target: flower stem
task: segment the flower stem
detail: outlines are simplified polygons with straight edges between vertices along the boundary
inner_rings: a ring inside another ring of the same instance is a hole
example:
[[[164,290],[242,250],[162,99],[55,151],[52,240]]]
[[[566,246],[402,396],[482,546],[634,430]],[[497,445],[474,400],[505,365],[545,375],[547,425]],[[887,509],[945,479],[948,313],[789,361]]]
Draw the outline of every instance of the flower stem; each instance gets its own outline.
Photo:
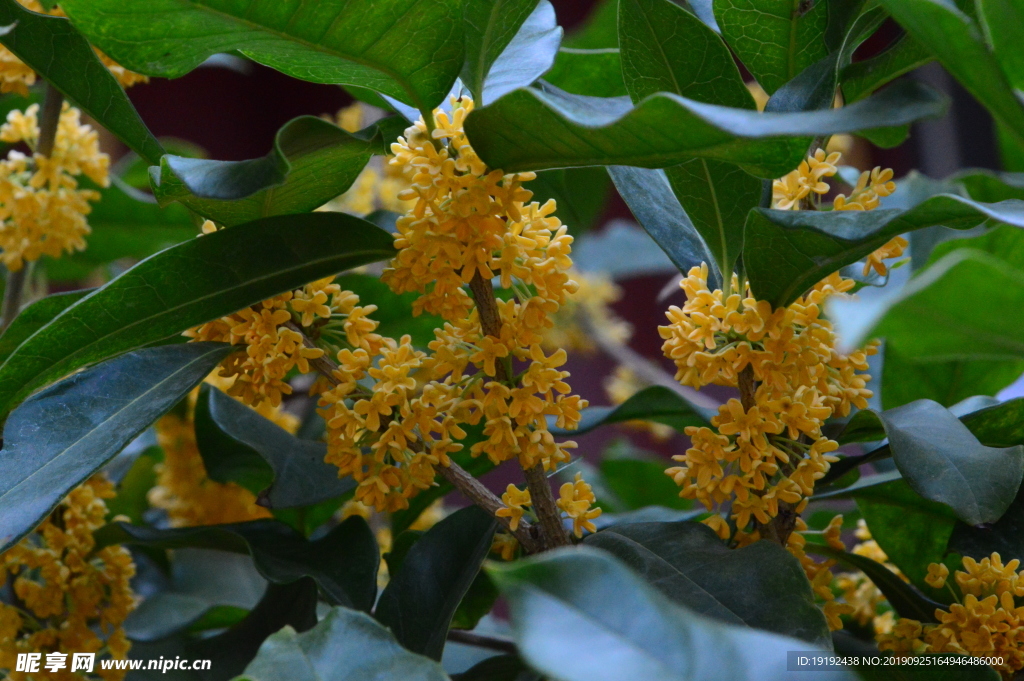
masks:
[[[0,333],[8,327],[19,313],[26,279],[27,267],[23,267],[16,271],[8,271],[6,277],[2,311],[0,311]]]

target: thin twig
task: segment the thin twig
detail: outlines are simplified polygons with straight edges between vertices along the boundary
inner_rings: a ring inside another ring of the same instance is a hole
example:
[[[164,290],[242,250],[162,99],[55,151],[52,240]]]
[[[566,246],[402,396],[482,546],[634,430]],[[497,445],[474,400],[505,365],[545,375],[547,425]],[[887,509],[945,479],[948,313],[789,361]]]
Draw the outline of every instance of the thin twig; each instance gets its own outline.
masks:
[[[530,468],[523,467],[525,479],[530,492],[531,502],[538,521],[538,538],[541,550],[545,550],[570,545],[571,541],[562,523],[561,516],[550,485],[542,464],[538,463]],[[470,289],[477,307],[483,333],[494,338],[501,338],[501,322],[492,285],[477,272],[470,283]],[[496,363],[496,378],[505,382],[509,380],[503,365]]]
[[[506,529],[514,534],[525,551],[529,553],[536,553],[539,547],[535,539],[532,524],[520,519],[517,529],[512,532],[509,518],[495,516],[496,511],[504,507],[502,501],[470,473],[451,460],[448,466],[440,465],[436,468],[443,477],[466,497],[493,517]],[[335,386],[342,382],[334,375],[339,366],[327,355],[325,354],[318,358],[309,360],[310,364],[323,376]],[[317,348],[316,344],[304,333],[302,328],[293,322],[289,321],[283,325],[302,336],[304,347]]]
[[[23,267],[16,271],[8,271],[6,278],[2,310],[0,314],[0,332],[6,329],[19,314],[26,277],[27,268]]]
[[[508,639],[481,635],[468,631],[456,629],[450,629],[447,636],[448,640],[464,644],[510,654],[516,654],[518,650],[514,642]]]

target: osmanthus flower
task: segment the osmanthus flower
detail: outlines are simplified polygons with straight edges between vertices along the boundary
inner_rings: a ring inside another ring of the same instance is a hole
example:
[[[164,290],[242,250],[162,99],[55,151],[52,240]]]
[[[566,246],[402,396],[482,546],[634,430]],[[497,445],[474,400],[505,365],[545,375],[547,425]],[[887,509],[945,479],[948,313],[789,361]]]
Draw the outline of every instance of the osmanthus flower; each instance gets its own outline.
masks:
[[[30,87],[36,83],[37,75],[34,70],[25,64],[4,46],[0,46],[0,94],[12,92],[24,96],[28,96]],[[147,77],[124,68],[98,50],[94,49],[102,63],[109,69],[121,86],[126,88],[138,83],[149,82]],[[17,0],[22,6],[34,12],[55,16],[66,17],[66,15],[60,8],[55,6],[48,10],[37,0]]]
[[[1017,605],[1024,594],[1024,571],[1018,571],[1021,561],[1014,559],[1004,564],[998,552],[979,561],[969,557],[962,558],[962,569],[954,572],[954,580],[961,596],[946,611],[940,608],[935,611],[936,624],[925,624],[915,620],[902,618],[897,621],[891,633],[880,638],[880,649],[912,653],[958,653],[976,656],[1001,658],[1001,664],[994,665],[1005,679],[1013,678],[1024,666],[1024,606]],[[936,589],[945,587],[949,569],[934,563],[929,568],[929,584]]]
[[[109,156],[99,151],[98,135],[90,126],[81,124],[79,111],[65,103],[59,121],[53,150],[48,158],[37,152],[39,138],[38,105],[32,105],[24,112],[12,111],[0,129],[0,141],[12,144],[25,143],[34,153],[30,157],[12,149],[0,164],[0,261],[11,271],[21,270],[25,263],[37,260],[44,255],[59,257],[62,253],[85,249],[85,237],[90,231],[86,217],[91,210],[90,202],[101,198],[98,192],[78,187],[77,176],[84,175],[100,186],[108,185]]]
[[[862,572],[844,573],[835,575],[834,587],[841,592],[840,598],[851,607],[850,617],[861,626],[871,626],[877,638],[891,633],[895,621],[894,612],[885,597],[872,580]],[[873,538],[864,519],[859,519],[855,535],[861,541],[853,547],[851,552],[880,563],[904,581],[909,581],[896,566],[889,562],[888,557]],[[809,559],[800,556],[801,563]]]
[[[21,681],[30,677],[26,673],[15,671],[18,653],[60,653],[91,652],[107,658],[126,659],[130,645],[122,625],[137,603],[129,582],[135,573],[135,566],[128,551],[119,545],[97,549],[93,533],[104,524],[107,508],[104,500],[114,497],[114,486],[103,476],[97,475],[73,490],[33,532],[0,557],[0,576],[10,584],[20,606],[0,602],[0,669],[8,670],[5,679]],[[69,665],[63,670],[33,674],[30,678],[56,681],[81,681],[81,673],[70,673]],[[101,670],[97,664],[97,675],[109,681],[118,681],[126,675],[126,670]]]
[[[592,533],[598,530],[592,521],[601,515],[602,509],[592,507],[596,500],[590,485],[582,479],[582,474],[577,473],[573,481],[564,483],[559,487],[559,496],[555,503],[562,514],[563,519],[572,521],[574,536],[581,538],[584,530]],[[521,490],[510,483],[501,498],[505,506],[496,512],[496,516],[510,518],[510,530],[516,531],[527,507],[532,505],[531,495],[528,489]],[[512,534],[505,532],[498,532],[495,536],[491,551],[500,555],[505,560],[511,560],[518,547],[518,542]]]

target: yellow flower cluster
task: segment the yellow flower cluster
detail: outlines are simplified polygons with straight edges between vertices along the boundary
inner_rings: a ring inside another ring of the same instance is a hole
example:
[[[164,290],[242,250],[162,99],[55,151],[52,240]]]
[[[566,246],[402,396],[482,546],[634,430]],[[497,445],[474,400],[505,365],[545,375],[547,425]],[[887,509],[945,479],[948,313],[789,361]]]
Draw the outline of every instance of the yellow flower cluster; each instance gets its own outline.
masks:
[[[835,584],[842,593],[842,599],[852,607],[851,617],[862,626],[871,625],[877,637],[890,633],[894,624],[894,614],[891,608],[886,607],[888,603],[885,597],[873,582],[862,572],[842,573],[836,576]],[[888,561],[888,557],[872,537],[864,520],[860,519],[854,535],[861,541],[852,548],[852,553],[868,558],[882,564],[904,581],[908,581],[896,566]]]
[[[34,85],[37,79],[36,73],[5,47],[0,45],[0,94],[12,92],[24,96],[28,96],[30,86]],[[98,50],[95,50],[101,61],[111,72],[122,86],[126,88],[138,83],[148,82],[148,77],[128,70],[118,64]],[[65,13],[58,7],[54,7],[48,12],[38,0],[17,0],[21,5],[34,12],[56,16],[66,17]]]
[[[815,153],[803,161],[798,168],[773,183],[773,208],[781,210],[799,210],[804,202],[813,194],[817,196],[827,194],[832,187],[822,179],[834,176],[838,171],[838,164],[842,155],[838,152],[827,153],[819,148]]]
[[[1024,606],[1017,606],[1017,599],[1024,596],[1024,570],[1017,572],[1021,561],[1014,559],[1005,564],[997,552],[979,561],[965,556],[962,561],[963,570],[955,571],[955,582],[964,598],[950,606],[948,611],[937,608],[935,614],[938,624],[923,624],[919,621],[900,618],[890,634],[880,638],[880,649],[901,652],[961,653],[981,657],[1000,657],[1003,663],[995,667],[1008,680],[1024,667]],[[937,589],[945,586],[948,568],[934,563],[929,569],[929,584]]]
[[[591,507],[597,501],[590,485],[582,479],[582,474],[577,473],[573,481],[562,484],[556,504],[566,519],[573,520],[573,534],[578,538],[582,537],[583,530],[593,533],[598,530],[592,521],[601,515],[603,509]],[[521,490],[510,483],[501,498],[505,506],[494,513],[498,517],[506,517],[510,519],[509,527],[512,532],[516,531],[527,507],[532,505],[531,495],[528,489]],[[519,543],[511,533],[496,533],[491,551],[497,553],[505,560],[512,560]]]
[[[736,530],[746,531],[751,521],[763,525],[779,514],[779,504],[785,502],[801,512],[817,480],[826,474],[838,444],[821,435],[821,426],[832,414],[846,416],[852,407],[866,408],[871,392],[866,387],[867,356],[876,352],[873,345],[845,356],[837,350],[833,326],[820,315],[826,299],[849,290],[853,284],[834,273],[788,307],[773,309],[768,302],[756,300],[748,288],[741,296],[735,276],[732,294],[707,289],[707,266],[693,268],[681,284],[688,300],[682,309],[672,306],[667,313],[670,324],[659,328],[665,354],[677,364],[677,381],[698,389],[710,384],[738,387],[741,373],[749,371],[753,403],[745,407],[739,398],[727,401],[711,421],[713,428],[691,427],[685,429],[693,444],[684,455],[673,457],[684,465],[665,471],[682,487],[681,496],[699,500],[709,509],[729,503]],[[706,522],[726,539],[732,531],[723,518],[714,515]]]
[[[0,261],[11,271],[20,270],[26,261],[35,261],[43,255],[58,257],[63,253],[86,248],[84,238],[90,230],[85,217],[92,210],[88,202],[98,200],[100,195],[96,191],[79,189],[76,176],[83,174],[100,186],[108,185],[109,156],[99,151],[98,133],[88,126],[81,124],[79,111],[65,103],[60,117],[53,151],[48,158],[37,152],[30,157],[12,149],[0,165]],[[23,142],[35,153],[39,139],[38,105],[32,105],[24,112],[12,111],[0,130],[0,141],[14,144]]]
[[[32,680],[75,681],[82,679],[80,672],[70,673],[70,654],[76,652],[93,652],[103,657],[125,660],[130,644],[121,625],[137,603],[129,583],[136,570],[128,550],[113,545],[96,551],[93,532],[103,525],[108,510],[103,500],[114,496],[114,486],[102,476],[95,476],[72,492],[36,530],[0,557],[0,575],[12,585],[19,607],[0,602],[0,668],[8,681],[22,681],[29,678],[24,672],[15,671],[18,653],[45,653],[63,653],[68,663],[64,669],[33,674]],[[101,670],[97,664],[97,674],[109,681],[121,680],[126,672],[122,670]]]
[[[808,578],[815,596],[823,602],[823,609],[829,628],[834,631],[844,628],[840,615],[853,613],[854,609],[851,605],[837,601],[831,587],[834,578],[831,568],[837,563],[833,559],[818,563],[805,553],[806,541],[803,533],[807,533],[808,527],[802,518],[797,518],[795,530],[787,539],[786,549],[798,559]],[[839,514],[831,520],[823,535],[829,545],[836,549],[845,550],[845,546],[839,538],[843,517]],[[738,533],[741,544],[747,544],[757,540],[756,532],[752,534]]]

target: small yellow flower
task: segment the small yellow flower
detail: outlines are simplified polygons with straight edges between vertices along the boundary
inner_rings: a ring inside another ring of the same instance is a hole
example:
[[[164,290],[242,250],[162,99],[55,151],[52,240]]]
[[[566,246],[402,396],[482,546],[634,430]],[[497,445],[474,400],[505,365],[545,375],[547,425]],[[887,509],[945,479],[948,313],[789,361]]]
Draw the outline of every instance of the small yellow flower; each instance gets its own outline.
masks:
[[[602,509],[591,509],[591,504],[595,501],[595,497],[589,484],[584,481],[581,474],[577,473],[573,482],[564,483],[559,490],[560,497],[556,502],[558,507],[569,518],[573,520],[573,531],[576,537],[581,537],[584,529],[592,533],[596,531],[596,527],[591,521],[602,514]]]
[[[510,519],[509,526],[511,531],[515,532],[518,529],[519,523],[525,511],[525,507],[531,506],[531,497],[528,489],[520,490],[515,485],[509,484],[506,491],[501,497],[505,506],[494,513],[498,517],[506,517]]]
[[[943,588],[950,573],[948,567],[943,564],[930,564],[928,568],[928,574],[925,578],[926,583],[933,588],[938,589]]]

